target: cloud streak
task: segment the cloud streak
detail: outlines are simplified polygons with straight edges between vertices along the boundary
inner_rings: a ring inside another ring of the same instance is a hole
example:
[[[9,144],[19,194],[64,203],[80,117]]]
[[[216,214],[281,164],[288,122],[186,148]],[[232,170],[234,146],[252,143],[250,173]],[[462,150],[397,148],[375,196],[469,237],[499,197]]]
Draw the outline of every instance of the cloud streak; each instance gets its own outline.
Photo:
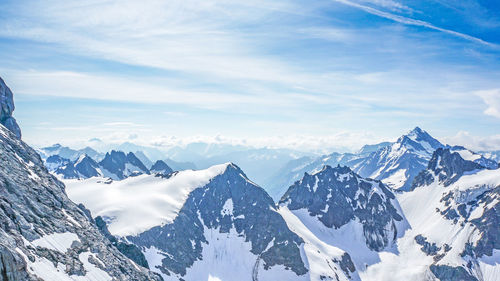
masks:
[[[410,25],[424,27],[431,29],[449,34],[463,39],[484,45],[490,47],[496,48],[500,47],[497,44],[491,43],[476,37],[448,29],[442,28],[425,21],[410,18],[390,13],[376,9],[375,8],[360,4],[347,0],[332,0],[364,11],[371,14],[398,22],[406,25]],[[379,1],[375,1],[376,4]]]

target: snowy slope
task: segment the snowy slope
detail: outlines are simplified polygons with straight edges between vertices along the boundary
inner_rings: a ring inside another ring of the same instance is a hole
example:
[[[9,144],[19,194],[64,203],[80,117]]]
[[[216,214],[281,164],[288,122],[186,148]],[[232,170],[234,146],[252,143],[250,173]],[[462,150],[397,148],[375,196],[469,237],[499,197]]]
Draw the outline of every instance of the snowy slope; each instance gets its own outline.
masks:
[[[66,186],[66,191],[69,197],[76,203],[82,203],[91,210],[94,216],[101,216],[107,220],[109,231],[114,235],[122,236],[135,235],[155,226],[171,222],[175,218],[190,192],[196,188],[206,185],[212,178],[224,172],[227,165],[223,164],[214,166],[206,170],[194,171],[190,170],[182,171],[170,178],[157,177],[152,175],[142,175],[125,179],[120,181],[110,181],[105,178],[92,178],[84,180],[63,180]]]
[[[500,170],[471,170],[449,185],[444,186],[449,181],[435,173],[432,183],[415,188],[412,192],[397,194],[398,200],[411,227],[397,242],[399,253],[395,254],[387,253],[381,256],[381,261],[360,274],[363,280],[431,280],[436,276],[443,280],[500,280],[500,259],[498,253],[500,246],[500,224],[498,224],[500,215]],[[446,279],[453,273],[455,277],[451,279]],[[449,165],[453,163],[441,163],[441,165]],[[402,264],[406,270],[400,270]]]

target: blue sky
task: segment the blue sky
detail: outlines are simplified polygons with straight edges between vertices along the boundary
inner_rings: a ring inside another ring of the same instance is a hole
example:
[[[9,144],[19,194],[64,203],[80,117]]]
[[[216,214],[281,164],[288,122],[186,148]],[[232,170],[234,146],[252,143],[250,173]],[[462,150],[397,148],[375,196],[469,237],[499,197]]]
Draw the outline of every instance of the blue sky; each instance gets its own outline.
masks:
[[[167,145],[198,140],[232,142],[310,149],[355,149],[363,144],[393,139],[417,125],[446,142],[466,145],[474,149],[500,149],[500,6],[494,1],[446,1],[347,0],[207,1],[176,0],[168,1],[89,1],[85,3],[57,0],[35,1],[16,1],[2,0],[0,4],[0,74],[14,92],[16,105],[15,115],[22,128],[25,140],[35,145],[62,143],[80,145],[95,137],[111,142],[134,141],[142,144]]]

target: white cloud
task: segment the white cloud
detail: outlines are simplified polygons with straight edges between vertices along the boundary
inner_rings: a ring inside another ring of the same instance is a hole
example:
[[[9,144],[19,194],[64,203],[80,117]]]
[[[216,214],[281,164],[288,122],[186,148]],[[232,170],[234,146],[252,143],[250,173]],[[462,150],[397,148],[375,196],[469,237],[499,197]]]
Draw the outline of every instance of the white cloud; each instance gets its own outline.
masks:
[[[500,134],[498,134],[487,136],[475,136],[466,131],[459,131],[456,135],[447,137],[443,137],[442,140],[446,143],[452,145],[458,145],[463,146],[474,151],[483,151],[496,150],[500,150]]]
[[[391,0],[362,0],[363,2],[368,3],[374,4],[382,7],[387,8],[393,11],[401,11],[399,10],[408,11],[412,11],[412,9],[405,5],[399,2]]]
[[[486,111],[485,109],[484,114],[500,118],[500,89],[491,89],[493,90],[489,90],[477,91],[475,94],[483,99],[484,102],[487,106]]]

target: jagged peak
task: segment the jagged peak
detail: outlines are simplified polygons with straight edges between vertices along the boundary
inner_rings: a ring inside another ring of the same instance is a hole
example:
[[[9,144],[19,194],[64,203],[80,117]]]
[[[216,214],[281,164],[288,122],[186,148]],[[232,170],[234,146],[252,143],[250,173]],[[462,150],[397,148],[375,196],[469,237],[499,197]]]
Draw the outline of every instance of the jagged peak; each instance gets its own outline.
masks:
[[[457,152],[452,151],[450,148],[438,148],[433,154],[430,161],[429,161],[427,169],[419,173],[412,184],[411,191],[418,187],[428,185],[437,180],[445,186],[452,184],[458,180],[464,173],[484,169],[485,167],[473,161],[466,160]]]
[[[312,176],[325,173],[332,173],[332,174],[336,172],[338,174],[347,174],[351,173],[354,174],[350,167],[346,166],[342,166],[339,164],[335,167],[333,167],[329,165],[324,165],[322,169],[312,174]]]
[[[418,150],[425,150],[431,153],[436,149],[444,146],[443,144],[429,134],[429,133],[417,126],[413,129],[407,133],[401,136],[397,141],[398,144],[407,145],[418,148]]]
[[[86,163],[97,164],[97,163],[93,158],[86,154],[81,154],[77,160],[75,161],[75,165],[77,165],[81,163]]]
[[[240,167],[235,164],[231,162],[227,162],[220,165],[225,166],[224,171],[222,174],[228,174],[237,173],[242,174],[246,179],[246,175],[245,174]]]
[[[438,148],[434,153],[428,165],[428,170],[436,171],[441,170],[451,170],[459,166],[469,170],[465,170],[467,171],[484,168],[484,167],[472,161],[467,160],[463,158],[458,152],[454,151],[449,148]],[[468,169],[472,167],[474,169]]]
[[[150,171],[152,172],[169,173],[173,172],[173,169],[169,166],[162,160],[158,160],[151,166]]]

